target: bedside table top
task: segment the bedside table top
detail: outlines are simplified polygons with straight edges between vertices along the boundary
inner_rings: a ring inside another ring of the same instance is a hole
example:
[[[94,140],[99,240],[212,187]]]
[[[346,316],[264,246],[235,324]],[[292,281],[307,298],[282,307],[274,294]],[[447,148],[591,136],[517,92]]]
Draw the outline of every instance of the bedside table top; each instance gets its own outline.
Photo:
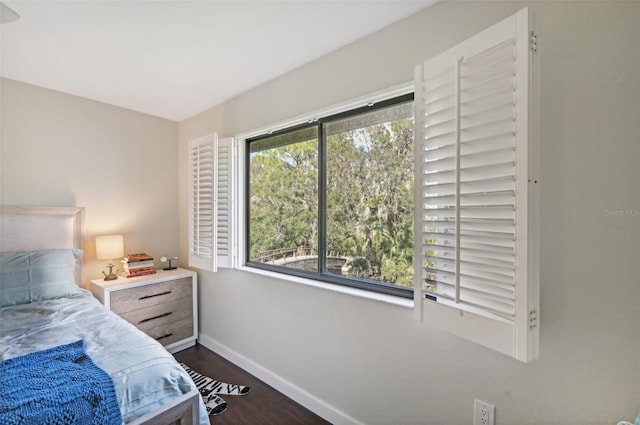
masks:
[[[106,281],[102,278],[94,279],[90,280],[91,284],[104,288],[105,290],[131,288],[139,286],[187,277],[191,277],[196,276],[196,272],[186,269],[179,268],[172,270],[165,270],[161,269],[157,270],[155,274],[129,278],[121,276],[114,280]]]

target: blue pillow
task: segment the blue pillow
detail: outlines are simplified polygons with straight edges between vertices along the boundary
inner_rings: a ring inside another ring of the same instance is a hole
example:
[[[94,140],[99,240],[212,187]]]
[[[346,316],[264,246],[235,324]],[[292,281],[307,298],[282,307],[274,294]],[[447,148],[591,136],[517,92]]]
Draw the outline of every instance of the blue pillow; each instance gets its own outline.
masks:
[[[73,249],[57,249],[55,250],[48,250],[0,253],[0,307],[58,298],[80,291],[75,280],[75,273],[78,261],[82,256],[82,251]]]

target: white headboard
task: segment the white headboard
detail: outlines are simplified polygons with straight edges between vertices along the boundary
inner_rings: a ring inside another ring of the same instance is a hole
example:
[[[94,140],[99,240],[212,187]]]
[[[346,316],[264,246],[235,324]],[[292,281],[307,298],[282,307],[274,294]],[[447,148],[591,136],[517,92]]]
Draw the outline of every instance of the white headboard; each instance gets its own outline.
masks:
[[[13,251],[25,251],[51,249],[68,248],[84,249],[84,207],[27,207],[1,206],[0,211],[0,252]],[[83,286],[82,264],[79,264],[76,274],[76,281],[79,286]]]

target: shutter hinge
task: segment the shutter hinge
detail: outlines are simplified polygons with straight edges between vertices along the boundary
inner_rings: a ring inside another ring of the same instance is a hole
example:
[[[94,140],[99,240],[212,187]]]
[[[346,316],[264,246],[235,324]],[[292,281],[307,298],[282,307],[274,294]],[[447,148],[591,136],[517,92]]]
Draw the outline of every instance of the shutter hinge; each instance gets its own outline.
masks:
[[[530,48],[531,53],[536,54],[538,53],[538,38],[537,34],[533,31],[531,31],[529,40]]]
[[[529,330],[532,331],[537,327],[537,310],[535,309],[531,309],[529,312]]]

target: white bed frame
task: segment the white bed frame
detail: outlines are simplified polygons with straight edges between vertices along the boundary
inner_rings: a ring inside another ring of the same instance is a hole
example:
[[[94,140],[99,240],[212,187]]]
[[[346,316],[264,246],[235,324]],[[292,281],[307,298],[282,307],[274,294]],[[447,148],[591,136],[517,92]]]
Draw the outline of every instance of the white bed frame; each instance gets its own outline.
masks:
[[[0,252],[69,248],[84,249],[84,207],[24,207],[2,206],[0,210]],[[194,390],[164,405],[159,409],[128,423],[127,425],[197,425],[199,421],[199,396],[198,391]],[[82,263],[76,268],[76,282],[80,288],[84,286],[84,277]]]

